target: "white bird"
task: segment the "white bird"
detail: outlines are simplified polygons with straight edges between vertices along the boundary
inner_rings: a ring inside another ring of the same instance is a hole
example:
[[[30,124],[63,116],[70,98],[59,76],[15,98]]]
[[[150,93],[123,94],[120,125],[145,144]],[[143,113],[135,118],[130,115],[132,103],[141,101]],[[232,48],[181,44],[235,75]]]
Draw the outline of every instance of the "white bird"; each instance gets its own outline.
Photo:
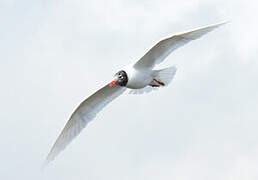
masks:
[[[138,61],[135,64],[127,66],[123,69],[115,74],[115,79],[110,83],[106,85],[82,102],[79,106],[73,113],[49,153],[44,164],[46,165],[56,157],[82,130],[97,114],[101,110],[108,104],[120,95],[127,89],[131,89],[133,93],[143,93],[151,91],[152,89],[167,86],[173,78],[176,72],[176,68],[174,66],[158,70],[153,70],[154,66],[162,62],[171,52],[180,47],[193,40],[195,40],[201,37],[205,34],[224,24],[225,23],[214,24],[185,32],[176,34],[159,42],[153,47]]]

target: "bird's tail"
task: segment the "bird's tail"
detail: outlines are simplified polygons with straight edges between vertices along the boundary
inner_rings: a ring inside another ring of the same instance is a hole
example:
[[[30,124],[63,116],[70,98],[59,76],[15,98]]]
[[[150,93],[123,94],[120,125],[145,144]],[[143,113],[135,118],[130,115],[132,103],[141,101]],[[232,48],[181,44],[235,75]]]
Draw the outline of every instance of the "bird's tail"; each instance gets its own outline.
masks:
[[[176,73],[177,69],[175,66],[172,66],[170,67],[158,70],[154,70],[153,75],[153,79],[155,82],[159,82],[164,84],[164,86],[166,86],[171,82],[174,77]]]

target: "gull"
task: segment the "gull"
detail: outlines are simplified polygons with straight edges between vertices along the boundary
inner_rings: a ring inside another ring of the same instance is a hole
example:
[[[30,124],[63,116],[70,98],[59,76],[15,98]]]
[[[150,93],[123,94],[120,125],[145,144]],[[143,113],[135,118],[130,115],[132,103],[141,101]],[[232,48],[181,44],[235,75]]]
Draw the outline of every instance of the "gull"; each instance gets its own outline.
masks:
[[[44,165],[45,165],[54,160],[57,155],[69,144],[104,107],[123,93],[129,88],[133,94],[140,94],[150,92],[151,90],[158,89],[161,87],[167,86],[171,81],[175,75],[177,69],[173,66],[158,70],[154,70],[154,67],[164,61],[165,59],[171,52],[193,40],[198,39],[209,32],[227,23],[227,22],[210,25],[184,32],[175,34],[170,37],[160,41],[153,47],[139,60],[136,63],[126,66],[115,74],[113,81],[107,84],[102,88],[97,91],[81,103],[73,113],[55,142],[45,161]]]

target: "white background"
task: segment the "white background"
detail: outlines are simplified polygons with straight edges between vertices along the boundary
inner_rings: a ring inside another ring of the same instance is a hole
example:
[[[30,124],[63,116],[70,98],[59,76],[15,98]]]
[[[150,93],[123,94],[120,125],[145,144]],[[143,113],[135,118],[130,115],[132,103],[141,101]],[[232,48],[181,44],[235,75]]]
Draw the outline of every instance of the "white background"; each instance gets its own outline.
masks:
[[[257,107],[258,95],[258,64],[257,53],[258,25],[257,20],[258,14],[256,1],[232,0],[172,0],[160,0],[124,1],[118,0],[100,1],[90,0],[58,1],[42,0],[36,1],[0,0],[0,121],[0,178],[5,180],[30,179],[68,180],[73,179],[110,180],[169,180],[173,179],[180,180],[258,180],[258,111]],[[158,41],[174,33],[205,25],[216,23],[229,19],[231,22],[200,39],[185,46],[172,53],[161,67],[175,64],[179,68],[175,78],[169,87],[145,95],[139,96],[125,94],[105,108],[50,166],[41,173],[40,168],[47,154],[72,112],[81,101],[112,79],[113,74],[123,66],[137,60]]]

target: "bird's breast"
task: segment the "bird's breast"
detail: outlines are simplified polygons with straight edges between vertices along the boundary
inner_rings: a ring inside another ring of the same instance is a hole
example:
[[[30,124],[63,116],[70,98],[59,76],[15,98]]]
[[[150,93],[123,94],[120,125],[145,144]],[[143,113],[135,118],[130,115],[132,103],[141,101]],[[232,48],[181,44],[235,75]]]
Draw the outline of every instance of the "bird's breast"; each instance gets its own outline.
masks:
[[[127,69],[126,74],[127,72],[128,80],[126,87],[128,88],[135,89],[145,88],[143,87],[147,86],[152,80],[152,71],[150,70],[137,70],[133,68],[129,69]]]

